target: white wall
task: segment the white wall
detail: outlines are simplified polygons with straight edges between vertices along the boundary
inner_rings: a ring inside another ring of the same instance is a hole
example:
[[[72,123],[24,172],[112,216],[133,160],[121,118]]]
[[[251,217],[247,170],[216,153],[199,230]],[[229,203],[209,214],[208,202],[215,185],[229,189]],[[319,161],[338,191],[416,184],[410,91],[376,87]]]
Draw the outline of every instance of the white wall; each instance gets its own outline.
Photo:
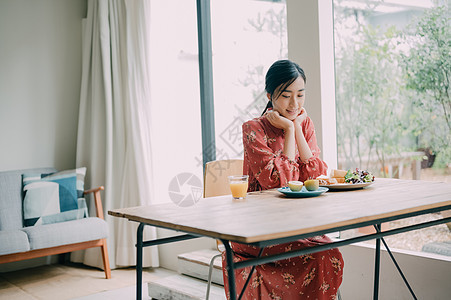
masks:
[[[438,300],[445,299],[450,299],[451,291],[450,278],[451,280],[451,257],[401,250],[391,249],[391,250],[418,299]],[[343,299],[350,300],[357,300],[372,299],[373,295],[374,255],[374,246],[362,243],[339,248],[344,258],[344,279],[340,290]],[[382,245],[381,258],[381,263],[379,289],[379,299],[387,299],[408,300],[413,299],[409,291],[395,267],[388,254]]]
[[[62,169],[75,167],[75,152],[78,117],[81,71],[81,20],[86,14],[86,0],[72,0],[68,1],[54,0],[0,0],[0,171],[47,166],[51,166]],[[33,267],[44,264],[56,262],[56,257],[52,256],[0,265],[1,272]]]
[[[34,167],[51,166],[61,169],[75,167],[76,136],[77,132],[81,71],[81,19],[86,15],[86,0],[63,1],[59,0],[1,0],[0,5],[0,171]]]

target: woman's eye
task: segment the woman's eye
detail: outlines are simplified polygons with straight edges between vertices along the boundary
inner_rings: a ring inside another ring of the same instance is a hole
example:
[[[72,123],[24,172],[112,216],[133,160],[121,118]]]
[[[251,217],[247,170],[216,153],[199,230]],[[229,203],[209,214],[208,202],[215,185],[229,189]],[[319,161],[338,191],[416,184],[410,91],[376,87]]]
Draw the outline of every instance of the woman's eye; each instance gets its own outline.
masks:
[[[286,98],[290,98],[290,96],[288,95],[283,95],[282,93],[282,97]]]
[[[302,94],[299,94],[298,97],[301,98],[305,95]]]

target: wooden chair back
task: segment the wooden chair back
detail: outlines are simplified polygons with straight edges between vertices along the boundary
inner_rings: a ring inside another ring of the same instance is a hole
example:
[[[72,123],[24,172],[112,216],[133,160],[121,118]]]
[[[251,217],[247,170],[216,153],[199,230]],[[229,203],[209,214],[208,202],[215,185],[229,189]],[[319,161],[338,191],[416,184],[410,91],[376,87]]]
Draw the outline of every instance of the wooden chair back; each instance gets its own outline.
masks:
[[[209,197],[219,196],[231,194],[228,182],[228,176],[233,175],[243,175],[243,159],[231,159],[229,160],[219,160],[213,161],[206,163],[204,175],[204,198]]]

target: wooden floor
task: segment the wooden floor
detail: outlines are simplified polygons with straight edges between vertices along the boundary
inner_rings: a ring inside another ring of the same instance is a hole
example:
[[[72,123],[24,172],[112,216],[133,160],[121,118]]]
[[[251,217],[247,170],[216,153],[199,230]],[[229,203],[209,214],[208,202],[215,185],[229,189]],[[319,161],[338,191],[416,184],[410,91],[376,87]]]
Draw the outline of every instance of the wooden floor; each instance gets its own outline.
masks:
[[[72,264],[70,263],[66,265],[54,264],[16,271],[4,273],[0,273],[0,300],[18,299],[22,300],[35,299],[75,299],[79,298],[88,299],[135,299],[135,268],[118,269],[112,270],[112,278],[107,280],[103,271],[99,269],[89,267],[79,264]],[[145,282],[174,275],[176,273],[159,268],[157,269],[145,269],[143,273],[143,281]],[[148,299],[146,290],[143,299]]]

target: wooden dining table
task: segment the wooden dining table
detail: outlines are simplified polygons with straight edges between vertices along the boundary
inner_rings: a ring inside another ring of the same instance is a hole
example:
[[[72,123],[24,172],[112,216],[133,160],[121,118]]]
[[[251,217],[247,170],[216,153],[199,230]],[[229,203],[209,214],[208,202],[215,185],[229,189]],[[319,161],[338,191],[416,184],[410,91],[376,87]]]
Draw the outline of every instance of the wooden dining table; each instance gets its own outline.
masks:
[[[139,223],[137,235],[137,300],[142,298],[142,247],[162,244],[200,237],[208,237],[221,240],[226,247],[227,269],[231,299],[237,299],[234,270],[266,263],[300,255],[322,251],[358,242],[376,239],[373,298],[378,300],[381,240],[385,245],[384,237],[395,234],[450,222],[451,217],[384,231],[380,229],[380,223],[451,209],[451,184],[416,180],[403,180],[376,178],[375,183],[363,189],[330,191],[316,197],[296,198],[288,198],[276,189],[249,193],[244,201],[234,201],[230,195],[202,199],[194,205],[187,207],[180,207],[173,203],[115,209],[108,212],[112,216],[124,218]],[[263,247],[344,230],[362,227],[372,225],[376,228],[375,233],[342,240],[338,239],[332,243],[234,263],[229,241]],[[143,242],[143,226],[152,226],[174,230],[186,234]],[[389,252],[407,286],[415,298],[412,290],[393,256]]]

